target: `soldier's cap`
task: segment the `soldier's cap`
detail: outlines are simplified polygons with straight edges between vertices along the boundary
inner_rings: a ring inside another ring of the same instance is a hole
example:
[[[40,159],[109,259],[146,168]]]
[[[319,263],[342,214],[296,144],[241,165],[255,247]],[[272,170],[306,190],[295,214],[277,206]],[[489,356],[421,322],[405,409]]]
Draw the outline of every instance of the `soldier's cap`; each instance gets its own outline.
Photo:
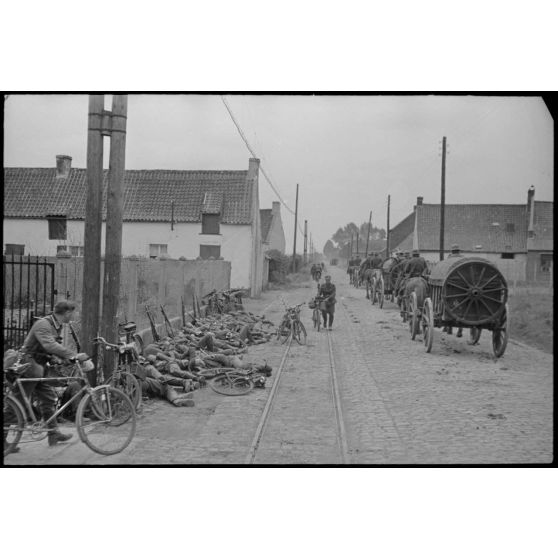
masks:
[[[329,279],[327,278],[331,279],[331,275],[327,275],[326,274],[325,279]]]
[[[459,251],[460,249],[458,244],[452,244],[451,249],[451,251]]]
[[[420,250],[416,249],[412,251],[412,254],[417,256],[420,255],[419,251]]]

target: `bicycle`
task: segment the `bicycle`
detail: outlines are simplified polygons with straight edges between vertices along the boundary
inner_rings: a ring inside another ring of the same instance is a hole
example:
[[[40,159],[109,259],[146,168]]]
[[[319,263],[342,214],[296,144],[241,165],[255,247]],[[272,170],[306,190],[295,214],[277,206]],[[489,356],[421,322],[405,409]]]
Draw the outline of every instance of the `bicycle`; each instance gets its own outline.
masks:
[[[21,363],[21,356],[13,365],[4,370],[3,393],[3,412],[4,456],[14,451],[18,444],[43,440],[51,429],[48,425],[64,412],[74,402],[80,400],[76,414],[76,427],[80,440],[97,453],[104,455],[112,455],[121,452],[129,445],[135,434],[136,428],[136,415],[133,404],[125,393],[109,385],[91,387],[86,372],[88,367],[75,359],[69,360],[69,374],[58,377],[25,378],[21,375],[30,368],[31,363]],[[41,382],[57,385],[79,381],[83,386],[63,405],[58,407],[52,416],[39,420],[33,407],[31,399],[24,390],[24,383]],[[21,441],[24,433],[29,435],[30,440]],[[92,361],[85,361],[92,367]]]
[[[320,304],[324,301],[324,297],[317,296],[313,299],[311,307],[313,310],[312,320],[313,322],[313,326],[319,333],[321,326],[321,315]]]
[[[135,342],[125,343],[111,344],[102,337],[98,337],[94,339],[93,343],[103,345],[107,351],[113,351],[118,353],[118,362],[116,368],[108,378],[101,382],[102,384],[109,385],[122,391],[129,397],[133,404],[136,411],[139,411],[142,401],[141,397],[142,393],[140,384],[132,371],[132,366],[139,366],[139,356]]]
[[[262,366],[257,366],[252,369],[248,370],[232,368],[217,368],[205,371],[202,375],[212,390],[222,395],[233,396],[245,395],[251,392],[255,387],[264,388],[265,386],[266,377],[271,376],[271,369],[266,365]]]
[[[291,307],[286,307],[286,311],[282,319],[282,321],[277,331],[277,339],[284,343],[288,340],[293,339],[297,341],[301,345],[306,343],[307,335],[306,329],[300,319],[301,308],[305,303],[301,303]]]

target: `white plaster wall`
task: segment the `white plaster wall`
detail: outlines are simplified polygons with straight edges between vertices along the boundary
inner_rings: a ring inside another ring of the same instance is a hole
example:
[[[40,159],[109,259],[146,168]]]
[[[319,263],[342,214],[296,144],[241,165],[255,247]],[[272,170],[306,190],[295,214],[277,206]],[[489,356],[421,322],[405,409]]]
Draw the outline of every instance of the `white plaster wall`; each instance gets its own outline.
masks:
[[[272,225],[268,235],[268,246],[264,249],[276,249],[283,253],[285,252],[285,237],[283,228],[281,220],[276,217],[272,221]]]
[[[48,235],[48,221],[45,219],[3,219],[3,244],[21,244],[25,245],[25,254],[44,256],[55,256],[57,252],[57,245],[68,245],[83,246],[84,225],[83,221],[67,221],[67,240],[49,240]],[[104,226],[103,228],[103,246],[104,244]]]
[[[185,257],[189,259],[198,258],[200,251],[200,244],[221,245],[221,256],[226,260],[231,262],[231,287],[250,287],[251,240],[251,225],[221,225],[219,235],[201,235],[201,223],[180,223],[174,225],[174,231],[170,227],[170,223],[135,223],[125,222],[123,226],[122,241],[122,256],[140,255],[149,256],[149,244],[168,244],[168,255],[173,258]],[[3,219],[3,244],[25,244],[25,254],[48,256],[56,256],[56,246],[61,244],[72,245],[83,245],[84,221],[67,221],[67,240],[48,240],[48,221],[43,219]],[[102,233],[102,253],[104,253],[105,237],[105,226],[103,222]]]

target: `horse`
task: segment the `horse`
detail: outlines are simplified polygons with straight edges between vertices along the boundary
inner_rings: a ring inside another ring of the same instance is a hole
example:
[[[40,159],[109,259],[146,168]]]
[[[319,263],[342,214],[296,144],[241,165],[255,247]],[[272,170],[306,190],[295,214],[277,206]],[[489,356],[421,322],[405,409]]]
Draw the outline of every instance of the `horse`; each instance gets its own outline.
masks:
[[[404,293],[402,299],[402,311],[403,321],[405,322],[411,308],[410,300],[413,292],[416,296],[416,307],[413,309],[417,311],[417,318],[420,319],[420,315],[426,299],[429,293],[428,283],[424,277],[420,276],[418,277],[410,277],[405,281],[404,288]],[[419,321],[414,322],[414,328],[413,325],[413,320],[411,319],[410,327],[412,336],[416,335]]]
[[[381,269],[377,269],[367,268],[362,273],[362,281],[366,286],[366,298],[370,300],[370,293],[375,291],[374,287],[379,278],[379,274],[381,274]],[[372,299],[372,303],[374,302]]]

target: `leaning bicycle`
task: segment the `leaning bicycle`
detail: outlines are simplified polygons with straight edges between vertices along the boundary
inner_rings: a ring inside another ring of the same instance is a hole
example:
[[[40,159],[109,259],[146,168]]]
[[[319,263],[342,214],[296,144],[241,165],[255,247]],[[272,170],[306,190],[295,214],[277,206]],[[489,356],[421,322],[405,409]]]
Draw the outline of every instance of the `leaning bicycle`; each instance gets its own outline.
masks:
[[[75,421],[80,440],[97,453],[104,455],[113,455],[121,452],[130,444],[136,432],[136,415],[133,404],[125,393],[109,385],[103,385],[93,388],[89,383],[87,372],[93,369],[93,363],[89,360],[84,364],[74,359],[67,361],[64,375],[35,378],[26,378],[22,376],[29,368],[31,363],[21,363],[21,356],[13,365],[4,370],[3,387],[3,418],[4,456],[14,451],[18,444],[43,440],[51,429],[50,423],[54,424],[67,408],[78,402]],[[24,385],[30,382],[44,382],[54,386],[69,385],[75,381],[79,389],[61,406],[57,403],[57,408],[50,418],[38,416],[31,399],[24,390]]]
[[[302,345],[306,343],[307,335],[306,329],[300,319],[301,308],[305,303],[301,303],[291,307],[286,307],[286,310],[279,327],[277,331],[277,339],[284,343],[289,340],[293,339]]]

